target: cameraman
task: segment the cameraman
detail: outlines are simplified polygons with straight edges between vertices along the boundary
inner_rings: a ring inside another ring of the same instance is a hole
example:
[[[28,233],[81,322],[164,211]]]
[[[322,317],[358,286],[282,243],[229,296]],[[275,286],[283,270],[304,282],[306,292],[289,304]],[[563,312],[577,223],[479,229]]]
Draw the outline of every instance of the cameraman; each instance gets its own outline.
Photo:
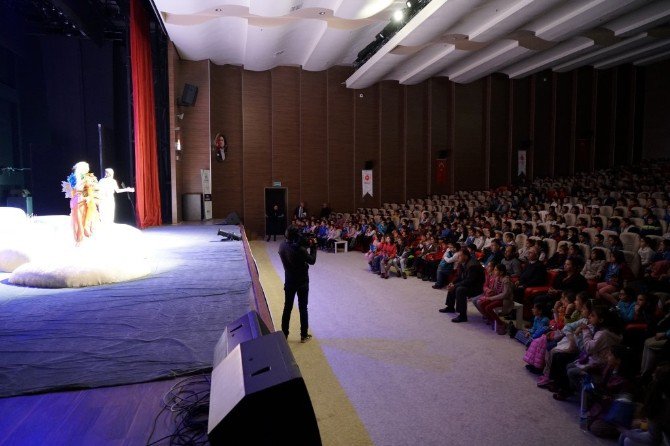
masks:
[[[296,226],[291,225],[286,232],[286,240],[280,244],[279,253],[285,272],[285,301],[281,324],[283,333],[288,337],[289,331],[289,323],[295,295],[297,292],[300,317],[301,342],[305,343],[312,337],[308,332],[308,315],[307,308],[308,302],[309,280],[308,271],[309,265],[315,265],[317,248],[314,238],[304,239]]]

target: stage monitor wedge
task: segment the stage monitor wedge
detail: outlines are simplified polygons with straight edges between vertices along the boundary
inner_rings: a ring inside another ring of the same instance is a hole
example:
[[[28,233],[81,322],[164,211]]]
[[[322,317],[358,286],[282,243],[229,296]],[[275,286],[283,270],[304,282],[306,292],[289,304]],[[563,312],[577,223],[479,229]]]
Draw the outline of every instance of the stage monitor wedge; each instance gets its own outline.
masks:
[[[317,446],[322,444],[315,414],[303,379],[283,333],[277,332],[240,343],[212,371],[208,429],[209,442],[213,446],[234,444],[257,445],[294,445]]]
[[[258,338],[258,337],[270,334],[270,331],[257,312],[252,310],[225,327],[224,331],[215,347],[214,354],[213,368],[217,367],[226,356],[238,345],[243,342]]]

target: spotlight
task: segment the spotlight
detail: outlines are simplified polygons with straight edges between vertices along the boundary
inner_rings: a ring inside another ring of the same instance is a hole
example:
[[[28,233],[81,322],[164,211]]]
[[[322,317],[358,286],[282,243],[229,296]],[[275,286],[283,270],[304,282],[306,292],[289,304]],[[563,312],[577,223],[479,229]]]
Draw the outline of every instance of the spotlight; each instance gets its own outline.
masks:
[[[410,1],[406,1],[406,4],[407,8],[411,8],[412,6],[412,2]]]
[[[397,22],[399,22],[403,20],[404,14],[402,10],[396,10],[393,14],[393,19]]]
[[[220,229],[216,235],[220,236],[224,238],[220,241],[229,241],[233,240],[236,241],[240,241],[243,239],[238,235],[231,233],[227,232]]]

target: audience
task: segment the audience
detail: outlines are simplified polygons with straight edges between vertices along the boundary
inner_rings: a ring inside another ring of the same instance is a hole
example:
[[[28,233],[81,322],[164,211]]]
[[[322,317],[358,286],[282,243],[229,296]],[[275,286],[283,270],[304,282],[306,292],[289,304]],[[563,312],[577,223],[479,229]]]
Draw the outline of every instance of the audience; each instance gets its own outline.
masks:
[[[670,230],[670,186],[667,181],[670,162],[658,161],[640,166],[626,166],[564,178],[529,179],[520,176],[518,184],[489,191],[459,192],[452,195],[409,200],[405,203],[385,204],[382,209],[359,209],[353,214],[330,213],[327,204],[321,218],[295,218],[305,232],[316,236],[321,247],[332,250],[333,241],[346,240],[350,248],[365,252],[372,271],[387,279],[394,268],[398,277],[413,276],[433,283],[434,290],[446,289],[446,307],[439,312],[458,313],[453,322],[467,322],[467,301],[470,297],[486,323],[495,325],[499,334],[510,333],[529,347],[524,356],[529,371],[540,374],[536,385],[552,390],[559,401],[592,385],[598,391],[587,406],[589,431],[608,438],[625,428],[619,444],[635,444],[668,428],[667,418],[650,419],[648,434],[611,422],[611,401],[625,388],[640,396],[657,380],[654,371],[662,369],[670,358]],[[523,305],[526,316],[533,310],[526,329],[506,320],[515,318],[515,301]],[[668,412],[668,399],[654,402]]]

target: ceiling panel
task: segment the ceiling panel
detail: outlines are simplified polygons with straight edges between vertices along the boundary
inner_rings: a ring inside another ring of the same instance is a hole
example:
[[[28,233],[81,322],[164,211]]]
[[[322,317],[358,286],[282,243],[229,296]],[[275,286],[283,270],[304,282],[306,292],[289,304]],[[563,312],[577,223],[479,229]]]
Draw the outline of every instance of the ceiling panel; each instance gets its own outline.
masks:
[[[407,79],[404,83],[409,84],[417,84],[433,76],[437,76],[448,67],[464,59],[473,53],[455,48],[453,51],[449,52],[443,57],[432,65],[422,70],[413,76]]]
[[[245,54],[247,31],[247,20],[234,17],[223,17],[210,20],[198,25],[187,26],[166,24],[167,30],[173,41],[182,43],[176,47],[181,57],[188,60],[198,60],[209,59],[218,64],[243,64],[245,60]]]
[[[596,69],[607,69],[620,64],[642,60],[649,58],[659,53],[664,52],[670,48],[670,39],[662,39],[655,42],[617,55],[598,62],[594,65]]]
[[[624,13],[627,7],[632,7],[641,0],[573,0],[568,2],[562,2],[559,7],[550,9],[539,18],[524,28],[534,32],[536,36],[544,40],[557,41],[566,39],[590,28],[598,26],[607,21],[609,17],[616,17],[617,13]]]
[[[439,75],[445,76],[458,83],[467,83],[471,81],[494,72],[507,65],[525,56],[533,50],[520,46],[518,41],[514,40],[500,40],[486,48],[455,64]]]
[[[620,53],[629,49],[641,46],[655,40],[647,33],[642,33],[642,34],[628,38],[616,44],[587,53],[585,55],[572,59],[568,62],[554,67],[554,70],[558,72],[565,72],[590,64],[614,54]]]
[[[525,59],[502,70],[502,72],[506,74],[511,78],[520,78],[548,68],[553,64],[559,64],[568,58],[573,57],[583,53],[595,45],[594,41],[585,37],[574,37],[568,41],[561,43],[550,49],[539,53]]]
[[[624,63],[646,64],[668,58],[668,40],[670,36],[670,0],[432,0],[402,26],[395,35],[380,37],[379,49],[374,55],[369,54],[346,82],[348,88],[364,88],[384,79],[392,79],[404,84],[414,84],[434,76],[445,76],[456,82],[467,83],[497,71],[518,78],[546,69],[564,72],[586,65],[605,68]],[[387,35],[395,11],[402,10],[407,14],[406,0],[153,0],[172,40],[183,60],[211,59],[216,64],[236,64],[252,70],[265,70],[281,65],[301,66],[306,70],[319,71],[337,65],[352,65],[360,53],[370,45],[382,31]]]
[[[624,36],[628,35],[649,29],[655,26],[667,23],[670,16],[670,0],[656,0],[628,14],[619,17],[606,24],[605,27],[612,30],[616,36]]]

